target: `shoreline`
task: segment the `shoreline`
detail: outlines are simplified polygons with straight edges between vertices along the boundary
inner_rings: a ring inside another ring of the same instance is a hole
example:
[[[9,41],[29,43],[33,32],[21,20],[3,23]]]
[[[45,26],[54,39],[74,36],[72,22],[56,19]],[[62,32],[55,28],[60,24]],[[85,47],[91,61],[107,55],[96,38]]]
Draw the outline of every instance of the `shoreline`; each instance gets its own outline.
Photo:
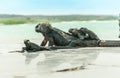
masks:
[[[36,20],[27,21],[29,20],[3,20],[1,21],[0,19],[0,25],[13,25],[26,24],[33,24],[42,22],[51,23],[55,23],[68,22],[94,22],[103,21],[101,22],[106,21],[118,21],[116,20],[80,20],[66,21],[58,21],[50,20],[52,21],[46,20],[37,21],[39,20],[36,21]]]
[[[118,20],[117,16],[113,15],[13,15],[5,14],[1,15],[0,13],[0,23],[7,24],[20,24],[29,23],[44,22],[60,22],[69,21],[67,22],[72,21],[90,21],[94,20],[99,21],[104,21],[109,20],[107,21],[112,20]]]

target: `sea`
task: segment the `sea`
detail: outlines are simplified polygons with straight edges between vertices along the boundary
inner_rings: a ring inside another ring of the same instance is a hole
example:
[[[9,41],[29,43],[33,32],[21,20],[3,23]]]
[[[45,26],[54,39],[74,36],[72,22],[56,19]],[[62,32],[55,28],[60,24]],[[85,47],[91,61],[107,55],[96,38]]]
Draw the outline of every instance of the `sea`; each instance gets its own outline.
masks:
[[[38,33],[35,32],[35,26],[39,23],[36,23],[32,24],[26,24],[8,25],[0,24],[0,78],[120,78],[119,71],[120,73],[120,47],[87,47],[75,49],[64,49],[49,51],[42,51],[30,53],[24,52],[26,53],[18,53],[16,52],[10,53],[11,51],[20,50],[21,50],[21,48],[25,46],[23,42],[25,39],[29,39],[30,41],[35,43],[39,45],[43,39],[44,38],[42,34]],[[52,26],[60,29],[66,32],[71,28],[78,28],[85,27],[91,30],[96,33],[101,40],[120,40],[118,36],[119,36],[120,31],[119,30],[118,22],[117,20],[105,21],[98,21],[94,20],[92,21],[79,21],[65,22],[61,22],[51,23]],[[83,68],[76,69],[74,70],[69,70],[75,67],[85,67]],[[59,70],[63,70],[66,69],[70,69],[66,71],[56,72]]]

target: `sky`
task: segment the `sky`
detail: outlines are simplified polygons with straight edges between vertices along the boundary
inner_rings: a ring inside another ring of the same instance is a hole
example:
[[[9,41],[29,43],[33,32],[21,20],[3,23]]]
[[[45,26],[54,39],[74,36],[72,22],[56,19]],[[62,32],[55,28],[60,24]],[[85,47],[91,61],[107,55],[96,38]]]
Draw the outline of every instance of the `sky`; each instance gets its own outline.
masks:
[[[0,0],[0,14],[15,14],[32,15],[59,15],[66,14],[64,15],[69,14],[111,14],[109,15],[119,14],[120,10],[120,0]]]

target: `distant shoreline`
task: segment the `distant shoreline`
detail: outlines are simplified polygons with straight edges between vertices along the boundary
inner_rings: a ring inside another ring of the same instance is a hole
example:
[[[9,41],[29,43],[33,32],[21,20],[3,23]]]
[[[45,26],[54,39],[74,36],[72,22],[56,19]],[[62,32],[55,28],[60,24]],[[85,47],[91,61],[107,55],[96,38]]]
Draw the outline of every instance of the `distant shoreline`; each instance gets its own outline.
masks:
[[[1,16],[0,14],[0,24],[6,24],[4,25],[11,24],[23,24],[30,23],[45,22],[58,22],[69,21],[67,22],[74,21],[90,21],[94,20],[99,21],[114,20],[117,20],[118,19],[117,16],[109,15],[57,15],[49,16],[45,15],[47,16],[43,15],[6,15],[2,14]]]

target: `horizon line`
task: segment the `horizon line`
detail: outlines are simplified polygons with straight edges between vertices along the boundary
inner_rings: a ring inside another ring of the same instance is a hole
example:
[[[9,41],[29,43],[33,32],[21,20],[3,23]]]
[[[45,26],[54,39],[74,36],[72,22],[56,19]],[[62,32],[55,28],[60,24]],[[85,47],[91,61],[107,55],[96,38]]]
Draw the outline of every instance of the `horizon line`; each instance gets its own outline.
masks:
[[[26,15],[30,16],[34,15],[32,16],[36,15],[37,17],[37,15],[46,16],[56,16],[69,15],[105,15],[110,16],[108,15],[113,16],[118,16],[120,14],[105,14],[107,13],[100,14],[96,14],[98,13],[94,14],[90,14],[92,13],[86,14],[87,13],[83,14],[84,13],[80,14],[81,13],[77,14],[79,13],[74,14],[70,13],[72,14],[63,14],[65,13],[61,14],[26,14],[18,13],[20,14],[16,13],[17,14],[13,13],[0,13],[0,15],[21,15],[25,16],[23,15],[28,16]]]

